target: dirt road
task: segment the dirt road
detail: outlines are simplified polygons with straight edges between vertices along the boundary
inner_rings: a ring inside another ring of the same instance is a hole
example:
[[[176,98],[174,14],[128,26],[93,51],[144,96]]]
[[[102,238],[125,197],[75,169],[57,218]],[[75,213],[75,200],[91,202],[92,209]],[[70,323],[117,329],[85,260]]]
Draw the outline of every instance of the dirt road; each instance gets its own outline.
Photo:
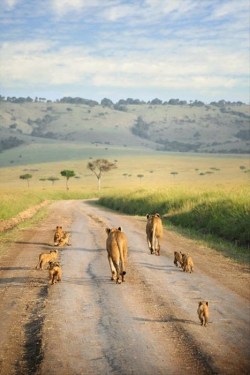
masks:
[[[21,231],[17,241],[8,245],[0,259],[0,375],[96,375],[103,374],[135,375],[230,374],[250,374],[250,353],[249,268],[235,264],[217,253],[169,231],[165,230],[161,257],[151,255],[147,247],[145,232],[146,218],[125,216],[97,207],[90,201],[65,201],[53,203],[49,209],[49,217],[35,227]],[[110,273],[105,246],[106,236],[105,227],[122,226],[128,237],[129,253],[126,282],[118,286],[110,280]],[[55,225],[62,225],[64,229],[71,232],[71,246],[59,249],[59,256],[63,270],[62,282],[48,286],[48,271],[35,270],[40,252],[52,250]],[[175,250],[189,252],[193,257],[195,269],[193,274],[185,273],[173,265],[173,254]],[[210,310],[210,319],[207,327],[201,327],[198,320],[197,309],[199,300],[208,300]]]

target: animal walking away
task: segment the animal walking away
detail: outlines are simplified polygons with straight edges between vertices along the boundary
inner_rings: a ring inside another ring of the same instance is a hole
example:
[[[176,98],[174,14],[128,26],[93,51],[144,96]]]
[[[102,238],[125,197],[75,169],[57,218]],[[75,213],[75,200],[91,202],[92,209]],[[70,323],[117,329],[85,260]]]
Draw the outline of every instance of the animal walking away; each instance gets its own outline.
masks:
[[[152,215],[147,214],[146,233],[147,241],[149,249],[151,253],[159,256],[160,254],[160,240],[162,239],[163,235],[163,230],[162,221],[160,216],[159,213],[154,213],[156,214]]]
[[[208,301],[201,301],[198,303],[198,307],[197,312],[201,325],[206,327],[208,323],[209,316]]]
[[[126,270],[127,258],[128,249],[127,240],[126,234],[122,231],[121,226],[117,228],[106,228],[107,237],[106,242],[106,247],[111,273],[111,280],[115,280],[119,284],[125,281]]]
[[[55,261],[57,259],[58,255],[58,250],[56,249],[54,250],[52,250],[48,253],[41,253],[39,256],[39,261],[36,267],[36,269],[40,269],[42,270],[45,265],[51,261]]]
[[[54,262],[50,261],[49,264],[49,283],[53,285],[54,284],[57,282],[60,282],[62,279],[62,271],[61,266],[59,262]]]

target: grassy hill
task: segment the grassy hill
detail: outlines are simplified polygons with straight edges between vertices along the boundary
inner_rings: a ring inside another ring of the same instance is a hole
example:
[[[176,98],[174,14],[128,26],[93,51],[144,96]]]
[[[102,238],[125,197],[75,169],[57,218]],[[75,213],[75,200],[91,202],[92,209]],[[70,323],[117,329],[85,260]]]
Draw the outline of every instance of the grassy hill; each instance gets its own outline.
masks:
[[[91,106],[83,104],[55,103],[34,102],[30,103],[14,103],[3,101],[0,104],[0,166],[18,165],[65,160],[77,160],[81,159],[120,155],[151,153],[157,151],[172,152],[244,154],[250,151],[249,105],[241,104],[219,106],[213,105],[194,106],[190,105],[154,105],[150,104],[130,105],[123,106],[121,111],[99,105]]]

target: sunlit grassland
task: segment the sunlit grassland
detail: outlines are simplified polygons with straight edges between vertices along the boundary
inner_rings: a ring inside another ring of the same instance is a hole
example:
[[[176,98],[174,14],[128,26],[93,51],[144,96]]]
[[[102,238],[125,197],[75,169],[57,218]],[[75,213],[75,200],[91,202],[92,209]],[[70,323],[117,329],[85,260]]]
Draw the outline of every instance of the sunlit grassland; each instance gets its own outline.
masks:
[[[75,161],[63,161],[55,163],[46,163],[4,168],[0,168],[0,190],[1,194],[0,211],[0,220],[11,218],[20,212],[45,200],[72,199],[82,199],[96,197],[100,198],[100,203],[115,210],[133,215],[144,215],[148,213],[159,212],[164,218],[167,225],[172,225],[212,237],[215,242],[225,241],[238,251],[239,245],[243,250],[249,248],[250,234],[249,235],[250,220],[249,158],[245,156],[216,156],[172,154],[157,153],[148,155],[114,155],[108,159],[112,161],[116,160],[117,168],[103,174],[100,193],[97,187],[97,179],[87,168],[88,158]],[[66,190],[66,180],[59,174],[62,169],[74,170],[78,178],[69,179],[69,191]],[[27,181],[20,180],[19,176],[24,173],[33,174],[28,186]],[[60,178],[54,184],[46,180],[39,180],[53,176]]]
[[[87,163],[92,159],[99,158],[105,158],[111,161],[116,161],[117,168],[103,175],[102,182],[102,189],[136,188],[142,186],[146,188],[172,186],[186,186],[191,189],[194,186],[220,188],[225,188],[231,186],[236,188],[241,185],[248,184],[250,180],[250,162],[247,156],[219,156],[180,154],[167,154],[158,152],[143,154],[123,154],[119,151],[111,154],[102,153],[102,155],[91,154],[87,157],[80,160],[68,160],[65,155],[65,161],[49,163],[38,163],[0,168],[0,189],[26,188],[27,182],[19,179],[20,174],[29,173],[32,175],[29,191],[36,189],[43,191],[48,191],[65,188],[65,180],[59,173],[64,169],[74,170],[78,178],[69,180],[70,192],[74,189],[86,189],[95,191],[97,186],[95,177],[87,168]],[[51,176],[54,176],[60,179],[53,185],[48,181],[40,181]]]

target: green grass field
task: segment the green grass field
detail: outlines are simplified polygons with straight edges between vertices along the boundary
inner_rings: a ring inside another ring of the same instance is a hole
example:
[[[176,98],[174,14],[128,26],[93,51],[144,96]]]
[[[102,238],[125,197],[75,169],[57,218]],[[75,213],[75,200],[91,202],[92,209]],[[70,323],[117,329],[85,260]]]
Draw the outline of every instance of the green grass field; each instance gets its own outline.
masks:
[[[93,197],[99,197],[101,204],[116,210],[133,215],[144,215],[148,213],[159,212],[164,218],[166,224],[190,230],[204,236],[213,238],[215,243],[223,242],[225,246],[233,247],[249,254],[250,232],[250,200],[249,177],[249,161],[247,157],[202,155],[150,153],[142,155],[136,154],[128,156],[114,153],[108,160],[117,162],[117,168],[103,175],[101,182],[101,190],[98,191],[97,179],[87,168],[88,158],[81,160],[64,161],[53,163],[29,164],[31,165],[0,168],[0,190],[1,194],[0,213],[0,220],[4,220],[15,216],[20,212],[46,199],[52,200],[65,199],[81,199]],[[69,179],[69,191],[66,190],[66,180],[59,174],[62,169],[74,170],[78,178]],[[22,173],[30,173],[32,177],[28,186],[27,181],[18,178]],[[46,180],[41,182],[41,179],[53,176],[60,178],[54,184]]]

